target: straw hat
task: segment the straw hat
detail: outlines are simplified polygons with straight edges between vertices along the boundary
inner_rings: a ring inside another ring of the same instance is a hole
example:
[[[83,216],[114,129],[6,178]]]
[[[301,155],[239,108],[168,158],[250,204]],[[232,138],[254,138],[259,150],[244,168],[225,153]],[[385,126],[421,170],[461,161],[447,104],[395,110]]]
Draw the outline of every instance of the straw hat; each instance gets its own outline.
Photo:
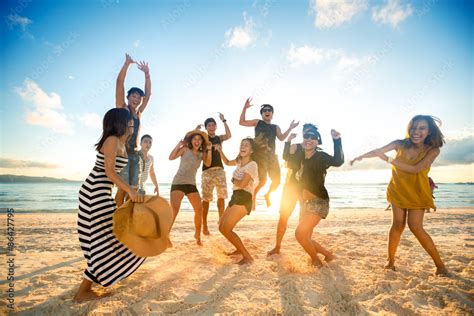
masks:
[[[155,256],[165,251],[168,245],[169,234],[173,220],[173,214],[172,209],[168,202],[163,198],[158,196],[145,196],[145,203],[134,203],[129,200],[114,212],[113,219],[113,232],[117,239],[133,252],[136,256],[143,257]]]
[[[198,129],[194,129],[196,130],[189,131],[185,136],[185,140],[189,139],[192,136],[196,134],[202,136],[203,140],[204,140],[203,145],[204,149],[209,141],[208,134]]]

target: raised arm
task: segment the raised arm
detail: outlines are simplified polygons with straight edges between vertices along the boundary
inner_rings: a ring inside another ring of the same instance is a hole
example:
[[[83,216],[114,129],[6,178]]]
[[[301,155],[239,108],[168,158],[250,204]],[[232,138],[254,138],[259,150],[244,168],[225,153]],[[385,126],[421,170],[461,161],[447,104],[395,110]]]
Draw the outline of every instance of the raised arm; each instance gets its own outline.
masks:
[[[148,63],[141,61],[138,65],[138,69],[144,72],[145,78],[145,95],[143,98],[142,103],[139,108],[139,112],[142,113],[145,109],[146,108],[148,103],[151,96],[151,80],[149,70]]]
[[[154,184],[154,193],[156,193],[156,195],[159,195],[159,186],[157,181],[155,172],[154,167],[154,160],[150,168],[149,174],[153,184]]]
[[[258,119],[250,120],[246,120],[246,111],[249,107],[254,106],[249,103],[253,100],[250,98],[248,98],[245,103],[240,117],[239,123],[241,126],[254,127],[256,126],[259,120]]]
[[[331,129],[331,134],[333,139],[334,147],[334,156],[330,156],[328,155],[329,158],[327,162],[328,165],[337,167],[341,166],[344,162],[344,154],[342,148],[342,144],[341,137],[340,133],[333,129],[332,131]]]
[[[227,120],[225,119],[223,114],[221,113],[219,113],[219,116],[224,125],[225,129],[225,134],[219,136],[221,141],[222,142],[231,138],[231,133],[230,129],[227,124]]]
[[[288,161],[291,154],[293,154],[296,150],[296,145],[292,145],[291,142],[296,136],[296,134],[295,133],[291,133],[284,145],[283,158],[286,161]]]
[[[277,126],[276,133],[277,138],[281,141],[282,141],[287,138],[292,129],[293,129],[299,125],[299,122],[296,122],[293,120],[290,125],[288,129],[285,133],[282,134],[281,130],[279,126]]]
[[[428,152],[424,158],[419,162],[415,165],[410,165],[397,160],[397,159],[391,161],[391,164],[401,170],[406,172],[415,174],[420,172],[430,167],[439,154],[441,149],[437,148],[431,148]],[[388,162],[389,158],[384,154],[381,153],[379,156],[382,159]]]
[[[182,156],[187,147],[185,146],[186,142],[182,140],[175,146],[175,147],[172,151],[169,156],[169,160],[174,160]]]
[[[207,142],[207,145],[205,151],[203,155],[203,161],[204,165],[208,167],[211,166],[212,160],[212,144],[211,142]]]
[[[131,56],[127,54],[126,55],[126,56],[124,64],[121,69],[118,75],[116,82],[116,107],[119,108],[126,107],[125,94],[124,87],[124,83],[129,66],[134,62]]]
[[[215,144],[214,147],[219,153],[223,162],[228,166],[235,166],[236,164],[236,160],[229,160],[225,155],[222,150],[222,148],[219,144]]]
[[[352,166],[353,165],[355,161],[360,161],[365,158],[369,158],[378,157],[382,154],[383,154],[392,150],[396,150],[401,146],[402,142],[401,140],[396,140],[382,147],[368,152],[364,154],[357,157],[350,161],[350,165]]]
[[[115,168],[115,164],[118,146],[119,146],[119,138],[112,136],[106,139],[101,149],[104,155],[105,173],[108,178],[121,189],[128,193],[130,197],[133,202],[143,202],[143,197],[134,190],[116,173]]]

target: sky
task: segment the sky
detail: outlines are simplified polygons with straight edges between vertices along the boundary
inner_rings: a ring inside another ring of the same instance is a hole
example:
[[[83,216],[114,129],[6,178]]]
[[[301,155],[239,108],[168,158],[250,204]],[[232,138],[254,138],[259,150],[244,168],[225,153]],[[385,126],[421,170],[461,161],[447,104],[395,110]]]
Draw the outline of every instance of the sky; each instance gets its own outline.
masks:
[[[384,183],[390,181],[390,166],[377,158],[369,159],[352,167],[346,162],[358,155],[404,137],[409,120],[416,114],[429,114],[440,118],[446,143],[430,174],[437,182],[474,182],[473,73],[473,2],[456,0],[384,1],[356,0],[333,1],[321,0],[292,1],[264,0],[232,1],[126,1],[122,0],[54,1],[1,1],[1,48],[0,69],[1,127],[0,174],[43,176],[81,180],[86,178],[95,161],[94,145],[100,137],[102,116],[115,104],[115,80],[127,54],[149,63],[152,86],[151,100],[142,117],[141,133],[153,135],[154,143],[151,149],[159,182],[170,183],[180,161],[168,161],[169,153],[185,134],[210,116],[218,120],[218,134],[225,132],[218,118],[218,111],[225,115],[233,136],[223,147],[227,156],[236,156],[241,138],[254,135],[252,128],[239,126],[238,121],[245,99],[252,96],[254,106],[247,111],[247,119],[259,118],[259,104],[268,103],[275,107],[273,122],[285,131],[293,119],[300,122],[296,141],[301,141],[301,124],[310,122],[319,126],[323,140],[322,149],[333,154],[330,129],[341,131],[346,163],[340,168],[330,168],[327,182],[359,183],[364,182]],[[128,72],[124,88],[144,87],[144,75],[133,64]],[[284,142],[279,142],[276,147],[281,159]]]

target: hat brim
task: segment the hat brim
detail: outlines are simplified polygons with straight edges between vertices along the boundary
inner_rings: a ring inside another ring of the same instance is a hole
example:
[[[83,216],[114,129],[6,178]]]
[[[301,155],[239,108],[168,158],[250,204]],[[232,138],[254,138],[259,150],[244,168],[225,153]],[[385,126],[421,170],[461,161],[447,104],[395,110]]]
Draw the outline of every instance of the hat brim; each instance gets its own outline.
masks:
[[[113,219],[113,232],[116,238],[138,257],[147,257],[159,255],[167,249],[169,242],[169,234],[173,220],[173,214],[172,209],[168,202],[163,198],[158,196],[145,196],[145,200],[144,203],[147,207],[155,212],[159,219],[160,234],[160,238],[146,238],[138,236],[131,231],[130,226],[134,203],[129,200],[114,212]]]
[[[209,142],[209,139],[208,134],[202,131],[198,130],[192,130],[194,131],[190,131],[185,135],[185,139],[188,139],[194,135],[199,135],[203,138],[204,142],[204,146],[205,145]]]

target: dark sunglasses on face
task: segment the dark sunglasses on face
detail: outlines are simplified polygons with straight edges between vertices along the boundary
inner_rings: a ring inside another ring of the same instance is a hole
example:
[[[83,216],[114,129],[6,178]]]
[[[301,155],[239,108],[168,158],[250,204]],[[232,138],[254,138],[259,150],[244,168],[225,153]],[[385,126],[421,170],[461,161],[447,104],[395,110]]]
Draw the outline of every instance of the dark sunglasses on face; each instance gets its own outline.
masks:
[[[317,140],[318,138],[316,135],[312,134],[304,134],[303,137],[304,139],[308,139]]]
[[[262,113],[269,112],[274,112],[270,109],[262,109]]]

